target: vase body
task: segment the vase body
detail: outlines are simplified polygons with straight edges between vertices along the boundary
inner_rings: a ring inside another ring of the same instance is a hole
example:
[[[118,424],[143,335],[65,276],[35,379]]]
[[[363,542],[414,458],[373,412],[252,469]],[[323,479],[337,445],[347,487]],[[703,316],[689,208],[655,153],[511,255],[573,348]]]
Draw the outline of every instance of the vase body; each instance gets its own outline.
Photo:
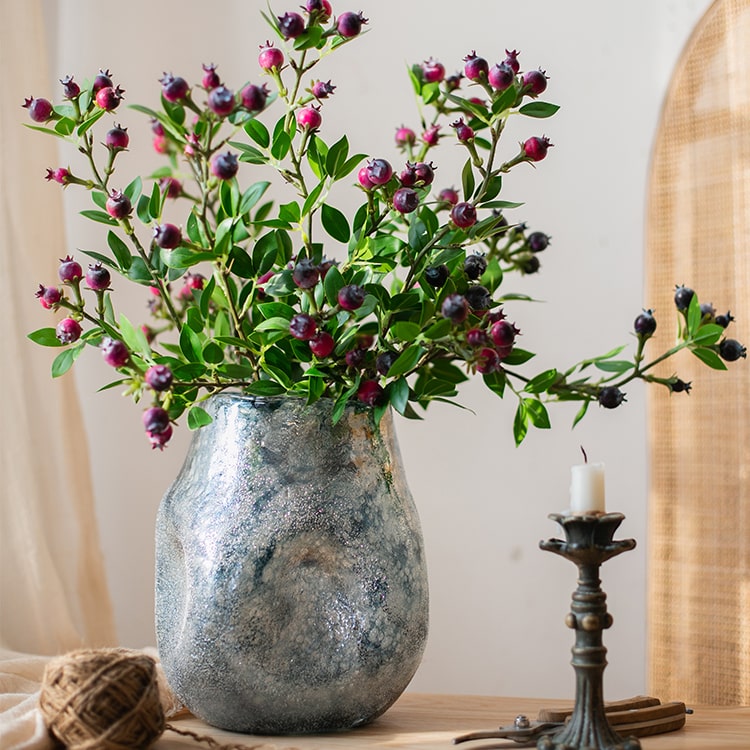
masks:
[[[206,406],[214,421],[195,433],[182,470],[161,501],[156,526],[156,633],[159,653],[167,679],[177,695],[194,714],[210,724],[228,730],[259,734],[290,734],[342,730],[370,722],[388,708],[405,689],[421,661],[427,634],[428,612],[427,575],[418,516],[404,475],[389,413],[376,428],[370,412],[351,407],[335,426],[331,420],[332,403],[323,399],[309,406],[300,398],[263,399],[224,393],[211,397]]]

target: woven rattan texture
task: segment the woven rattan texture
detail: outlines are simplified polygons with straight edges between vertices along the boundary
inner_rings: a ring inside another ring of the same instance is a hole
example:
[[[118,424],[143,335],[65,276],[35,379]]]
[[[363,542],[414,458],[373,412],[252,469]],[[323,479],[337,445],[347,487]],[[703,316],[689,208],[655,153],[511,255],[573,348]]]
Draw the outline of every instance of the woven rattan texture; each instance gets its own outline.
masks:
[[[676,374],[695,385],[691,395],[649,388],[650,456],[649,591],[649,690],[660,697],[698,703],[750,705],[750,360],[730,364],[728,373],[714,373],[686,352],[664,375]],[[688,42],[670,84],[654,149],[648,200],[646,278],[648,304],[654,306],[662,337],[673,336],[672,292],[676,283],[694,288],[702,302],[713,302],[721,314],[730,309],[737,319],[726,333],[748,345],[750,337],[750,0],[719,0],[711,6]]]

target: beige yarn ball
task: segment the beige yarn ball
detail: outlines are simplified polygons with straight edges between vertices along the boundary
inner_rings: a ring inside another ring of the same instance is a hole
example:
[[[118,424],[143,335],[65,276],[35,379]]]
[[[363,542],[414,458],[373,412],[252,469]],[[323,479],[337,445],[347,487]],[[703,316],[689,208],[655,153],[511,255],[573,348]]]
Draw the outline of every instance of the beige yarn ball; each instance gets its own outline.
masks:
[[[45,669],[40,696],[40,707],[47,729],[70,750],[121,750],[148,747],[159,738],[165,729],[165,718],[159,694],[154,660],[147,655],[126,649],[91,649],[75,651],[50,661]]]

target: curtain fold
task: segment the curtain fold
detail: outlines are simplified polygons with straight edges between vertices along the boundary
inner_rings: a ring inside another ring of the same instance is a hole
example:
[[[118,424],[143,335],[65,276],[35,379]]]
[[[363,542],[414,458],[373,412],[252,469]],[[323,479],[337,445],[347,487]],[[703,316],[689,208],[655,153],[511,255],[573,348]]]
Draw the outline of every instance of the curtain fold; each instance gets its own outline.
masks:
[[[40,348],[27,339],[28,332],[43,327],[53,327],[63,314],[43,309],[33,294],[40,284],[57,285],[57,259],[66,255],[60,185],[44,182],[45,168],[57,166],[56,140],[28,132],[21,124],[31,122],[22,106],[25,96],[51,96],[40,0],[21,3],[6,3],[0,30],[0,64],[6,83],[0,105],[0,276],[2,283],[2,323],[0,327],[0,415],[0,647],[28,653],[56,654],[81,646],[116,645],[116,636],[96,524],[86,441],[72,373],[52,381],[49,368],[57,350]]]

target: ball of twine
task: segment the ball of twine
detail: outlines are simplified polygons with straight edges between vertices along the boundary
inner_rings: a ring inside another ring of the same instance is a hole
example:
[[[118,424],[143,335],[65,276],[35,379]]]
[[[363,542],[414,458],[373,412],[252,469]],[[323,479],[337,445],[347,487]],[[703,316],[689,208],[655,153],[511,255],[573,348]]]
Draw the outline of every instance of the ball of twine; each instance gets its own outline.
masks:
[[[40,696],[40,707],[46,726],[52,734],[71,750],[118,750],[149,747],[165,731],[165,715],[160,699],[154,660],[147,655],[126,649],[93,649],[75,651],[50,661],[45,669]]]

